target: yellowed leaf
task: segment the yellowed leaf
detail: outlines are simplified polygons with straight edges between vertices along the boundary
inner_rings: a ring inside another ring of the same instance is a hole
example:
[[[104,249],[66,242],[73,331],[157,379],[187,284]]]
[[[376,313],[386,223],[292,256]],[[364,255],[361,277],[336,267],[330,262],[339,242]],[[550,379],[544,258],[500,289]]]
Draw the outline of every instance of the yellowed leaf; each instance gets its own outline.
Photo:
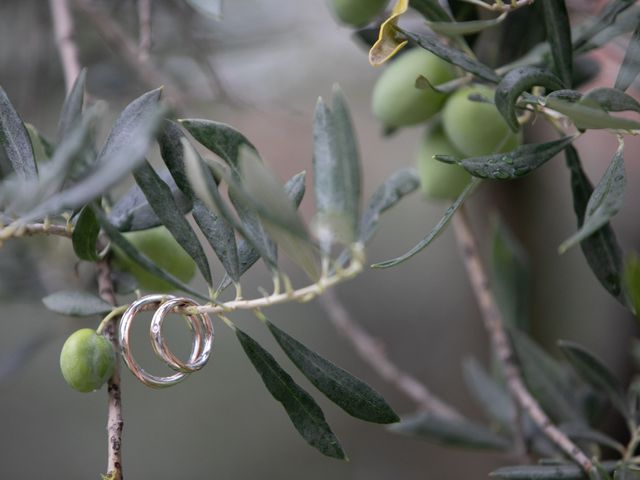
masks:
[[[393,8],[391,16],[381,25],[378,39],[369,51],[369,61],[372,66],[379,66],[395,55],[401,49],[407,44],[407,41],[399,31],[397,25],[399,16],[406,12],[408,8],[409,0],[397,0]]]

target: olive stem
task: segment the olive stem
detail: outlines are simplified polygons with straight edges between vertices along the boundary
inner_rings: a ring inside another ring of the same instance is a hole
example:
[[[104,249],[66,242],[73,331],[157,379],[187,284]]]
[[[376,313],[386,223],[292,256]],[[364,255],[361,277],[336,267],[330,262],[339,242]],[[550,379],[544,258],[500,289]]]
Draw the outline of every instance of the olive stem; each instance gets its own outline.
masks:
[[[509,0],[507,4],[504,0],[496,0],[493,4],[488,4],[480,0],[463,0],[466,2],[472,4],[490,11],[503,13],[506,12],[510,12],[529,5],[533,4],[536,0]]]
[[[74,24],[72,15],[67,0],[49,0],[49,5],[53,22],[53,27],[58,51],[63,69],[66,91],[71,91],[74,83],[79,74],[81,69],[78,57],[78,52],[77,47],[73,39],[74,29]]]
[[[476,239],[474,235],[463,204],[453,218],[453,225],[461,256],[467,271],[471,285],[480,309],[484,325],[490,338],[492,348],[503,369],[508,390],[516,403],[526,412],[541,431],[588,474],[594,467],[591,461],[579,447],[563,432],[555,426],[536,400],[528,390],[523,380],[520,368],[516,362],[513,350],[504,325],[504,320],[495,300],[488,277],[482,264]]]
[[[45,223],[25,224],[13,223],[3,228],[0,228],[0,242],[13,238],[17,238],[25,236],[47,235],[56,236],[61,236],[69,238],[73,235],[73,230],[70,224],[66,225],[57,225],[46,222]]]
[[[108,321],[103,321],[99,327],[101,331],[113,344],[116,352],[116,363],[113,375],[108,382],[108,418],[107,422],[108,444],[108,454],[107,477],[113,480],[123,480],[121,447],[123,424],[121,405],[120,364],[120,351],[117,333],[118,314],[122,307],[113,310],[107,317],[110,317]],[[97,263],[97,278],[100,298],[113,305],[117,305],[113,282],[111,278],[111,271],[110,258],[106,257]]]

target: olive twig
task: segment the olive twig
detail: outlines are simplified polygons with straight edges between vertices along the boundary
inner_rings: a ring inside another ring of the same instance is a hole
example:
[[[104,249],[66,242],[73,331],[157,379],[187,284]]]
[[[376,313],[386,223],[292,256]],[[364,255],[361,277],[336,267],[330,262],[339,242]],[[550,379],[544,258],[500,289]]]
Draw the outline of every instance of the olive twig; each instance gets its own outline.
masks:
[[[493,349],[503,369],[507,388],[515,402],[526,412],[536,425],[546,436],[572,459],[584,472],[589,473],[594,467],[592,462],[578,446],[563,432],[555,426],[536,400],[528,390],[523,380],[520,368],[515,361],[513,350],[504,325],[504,320],[495,300],[488,278],[481,261],[477,243],[463,205],[453,217],[454,230],[462,259],[467,271],[472,288],[480,308],[485,328],[489,336]]]
[[[466,2],[472,4],[490,11],[503,13],[506,12],[510,12],[526,6],[532,5],[536,0],[495,0],[495,2],[491,4],[486,3],[481,0],[463,0]]]
[[[25,236],[47,235],[56,236],[60,236],[70,238],[73,233],[73,229],[68,225],[60,225],[48,223],[21,224],[16,222],[0,229],[0,242],[13,238],[17,238]]]

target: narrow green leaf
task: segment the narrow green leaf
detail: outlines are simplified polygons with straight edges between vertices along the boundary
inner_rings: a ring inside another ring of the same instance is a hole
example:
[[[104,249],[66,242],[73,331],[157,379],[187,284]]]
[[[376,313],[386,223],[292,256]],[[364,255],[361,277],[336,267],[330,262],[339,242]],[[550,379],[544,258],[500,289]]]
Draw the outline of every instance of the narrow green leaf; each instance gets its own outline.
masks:
[[[623,276],[624,280],[624,290],[632,311],[640,321],[640,258],[637,253],[633,252],[626,257],[624,264]]]
[[[151,207],[163,224],[180,245],[194,260],[208,285],[212,285],[213,281],[207,257],[195,233],[186,219],[180,212],[178,206],[174,200],[170,187],[162,180],[149,163],[145,161],[140,167],[133,172],[135,180],[149,202]]]
[[[36,127],[28,123],[24,123],[25,127],[27,131],[34,155],[34,158],[37,164],[48,161],[50,157],[47,152],[47,148],[45,148],[45,144],[46,140],[40,133]]]
[[[615,470],[613,480],[640,480],[640,469],[635,465],[623,465]]]
[[[381,214],[395,205],[404,197],[413,192],[419,187],[420,183],[416,170],[408,167],[395,172],[379,186],[372,196],[361,218],[358,236],[359,241],[366,244],[373,236],[376,232]]]
[[[583,53],[582,50],[589,42],[594,37],[599,33],[614,23],[620,14],[636,3],[636,0],[610,0],[597,15],[591,26],[584,30],[573,42],[573,46],[577,53]]]
[[[640,24],[635,30],[626,49],[625,55],[616,79],[615,88],[624,91],[628,89],[640,72]]]
[[[84,103],[84,99],[86,87],[86,81],[87,71],[84,67],[75,80],[71,90],[66,97],[64,102],[58,122],[57,137],[57,143],[60,143],[65,137],[71,133],[74,128],[81,120]]]
[[[242,238],[238,243],[239,277],[243,274],[260,259],[260,255],[250,242]],[[305,182],[306,172],[300,172],[292,177],[285,185],[284,189],[288,196],[297,208],[298,208],[304,196],[305,190]],[[216,291],[221,292],[231,284],[232,280],[229,275],[225,277]]]
[[[470,73],[482,79],[495,83],[499,82],[500,78],[493,69],[466,54],[460,50],[442,43],[438,38],[432,35],[424,35],[414,34],[401,29],[397,29],[406,37],[428,51],[450,63],[457,66]]]
[[[513,180],[527,175],[543,165],[569,145],[576,137],[569,136],[560,139],[538,144],[529,144],[523,145],[510,152],[493,154],[463,159],[456,162],[475,177],[498,180]]]
[[[232,169],[236,174],[238,170],[238,156],[240,146],[245,145],[256,150],[249,140],[241,133],[229,125],[222,123],[209,120],[197,119],[182,119],[178,121],[201,144],[224,160]]]
[[[495,94],[495,105],[505,119],[510,128],[515,132],[519,131],[520,127],[517,117],[516,110],[516,103],[521,94],[535,86],[543,86],[549,92],[562,89],[563,87],[561,80],[549,72],[539,67],[526,66],[516,68],[512,70],[504,76],[498,85]]]
[[[611,295],[625,305],[625,303],[621,285],[622,271],[622,253],[614,232],[608,222],[580,242],[581,249],[591,269],[598,280]],[[578,154],[574,147],[570,146],[565,151],[566,163],[571,173],[571,186],[574,209],[577,219],[578,228],[583,226],[588,203],[593,193],[593,186],[582,168]]]
[[[558,426],[570,439],[577,441],[583,441],[608,447],[624,455],[625,447],[617,441],[601,431],[594,430],[583,424],[563,424]]]
[[[149,203],[141,188],[137,184],[134,185],[118,199],[109,212],[109,221],[122,232],[144,230],[161,225],[162,223]],[[185,216],[193,207],[192,203],[180,190],[177,186],[171,174],[167,169],[163,169],[158,174],[161,180],[168,185],[179,212]]]
[[[198,298],[208,301],[209,299],[193,289],[165,270],[159,267],[147,257],[140,252],[119,232],[117,228],[110,223],[105,212],[97,207],[91,206],[103,230],[112,243],[123,251],[126,256],[152,274],[166,281],[178,289],[186,292]]]
[[[545,103],[546,107],[553,109],[565,115],[575,124],[576,128],[583,130],[588,129],[640,130],[640,122],[622,117],[611,115],[601,107],[591,103],[579,102],[571,102],[552,96],[547,96]]]
[[[600,23],[597,20],[593,25],[596,31],[593,35],[587,36],[583,34],[574,42],[574,50],[577,55],[583,54],[607,44],[613,39],[619,36],[633,31],[637,26],[640,16],[640,6],[634,5],[636,0],[612,0],[608,6],[602,10],[609,10],[611,14],[618,10],[618,14],[609,16],[608,22]],[[618,15],[624,10],[624,15]]]
[[[481,180],[477,178],[473,178],[454,202],[446,211],[441,219],[431,231],[414,247],[409,251],[403,255],[394,259],[372,265],[372,268],[388,268],[400,264],[418,253],[436,239],[448,224],[454,214],[466,199],[475,189],[480,184]]]
[[[289,358],[310,381],[317,388],[333,402],[354,417],[370,422],[384,424],[393,423],[401,420],[386,402],[382,396],[365,383],[344,370],[325,359],[296,340],[267,320],[266,324],[280,346]]]
[[[576,343],[565,341],[559,341],[558,345],[561,350],[580,377],[589,384],[597,391],[604,393],[609,397],[614,405],[621,413],[627,417],[630,415],[629,411],[622,388],[618,381],[602,361],[584,348]]]
[[[96,247],[97,238],[100,231],[100,226],[94,213],[90,207],[84,207],[81,211],[75,224],[72,236],[72,242],[74,251],[78,257],[83,260],[95,262],[100,259]]]
[[[505,451],[511,448],[510,440],[483,426],[466,419],[450,419],[427,413],[423,413],[410,417],[404,418],[400,423],[389,427],[394,432],[416,436],[445,446],[486,450],[494,450]]]
[[[93,294],[79,291],[59,291],[43,298],[42,301],[48,309],[57,313],[73,316],[90,316],[107,313],[113,309],[113,306]]]
[[[513,402],[506,390],[491,377],[475,358],[467,358],[463,364],[463,370],[465,383],[470,391],[491,420],[496,421],[503,427],[510,430],[513,429],[513,422],[516,417]]]
[[[530,285],[530,269],[527,255],[523,248],[506,226],[500,219],[496,219],[493,223],[490,257],[490,269],[492,284],[498,305],[505,319],[506,324],[522,331],[529,331]]]
[[[161,156],[170,173],[179,189],[192,201],[196,196],[190,183],[185,167],[184,155],[186,154],[183,143],[188,141],[179,126],[173,121],[166,119],[163,123],[162,127],[157,139],[159,145]],[[190,154],[192,149],[188,149]]]
[[[555,70],[567,88],[572,88],[572,77],[573,55],[571,36],[571,27],[567,10],[565,0],[542,0],[543,10],[548,40],[550,44],[554,67]]]
[[[576,464],[562,464],[558,465],[527,465],[504,467],[498,469],[490,473],[490,477],[495,479],[512,480],[582,480],[586,478],[584,473]],[[613,471],[617,462],[603,462],[603,466],[609,471]]]
[[[430,20],[443,22],[444,21],[450,21],[451,19],[448,13],[443,9],[438,0],[410,0],[409,2],[410,6],[421,14],[427,19]]]
[[[11,103],[4,90],[0,86],[0,174],[6,176],[13,172],[19,177],[23,179],[35,179],[37,176],[37,167],[31,143],[26,129],[23,122]]]
[[[534,396],[541,404],[544,409],[554,420],[573,423],[583,423],[581,408],[577,403],[575,392],[575,385],[566,369],[525,334],[516,330],[510,330],[511,338],[515,353],[521,366],[524,378],[528,388]]]
[[[596,88],[586,93],[582,99],[582,103],[588,105],[593,102],[606,111],[618,112],[623,111],[634,111],[640,114],[640,103],[636,99],[625,93],[613,88]]]
[[[247,356],[261,377],[265,385],[273,397],[281,403],[298,432],[309,444],[327,456],[339,459],[347,459],[338,440],[327,423],[321,409],[309,394],[294,382],[276,361],[274,357],[243,331],[236,329],[236,335]]]
[[[187,0],[188,3],[197,11],[203,15],[210,17],[216,20],[220,20],[222,17],[223,0]]]
[[[434,32],[451,37],[476,33],[480,32],[498,25],[506,19],[507,13],[506,12],[495,18],[483,20],[473,20],[461,22],[443,21],[426,21],[427,24]]]
[[[323,100],[319,99],[315,109],[314,122],[314,152],[313,156],[314,186],[316,209],[316,229],[322,250],[326,255],[336,240],[344,244],[350,243],[354,239],[358,214],[359,182],[358,155],[348,114],[344,108],[341,120],[326,105]],[[341,132],[340,128],[347,128],[348,132]],[[355,172],[349,167],[355,163]],[[355,179],[356,186],[351,185]]]
[[[582,225],[576,233],[562,243],[559,248],[560,253],[562,253],[591,235],[607,224],[612,217],[617,213],[622,206],[626,183],[623,154],[625,143],[621,142],[610,165],[591,195],[586,207],[584,221]]]

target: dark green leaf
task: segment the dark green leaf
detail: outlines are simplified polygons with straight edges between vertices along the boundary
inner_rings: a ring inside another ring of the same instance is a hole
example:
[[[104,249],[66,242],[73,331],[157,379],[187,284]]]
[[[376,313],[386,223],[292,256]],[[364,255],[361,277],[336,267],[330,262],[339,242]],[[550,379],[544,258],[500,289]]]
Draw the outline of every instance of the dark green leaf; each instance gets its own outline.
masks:
[[[624,281],[624,290],[630,306],[635,315],[640,319],[640,257],[634,252],[627,256],[624,263],[624,271],[623,275]]]
[[[559,76],[567,88],[571,88],[572,84],[572,77],[573,55],[571,36],[571,27],[567,10],[565,0],[542,0],[543,10],[548,40],[550,44],[554,67]]]
[[[427,19],[435,21],[450,21],[451,19],[448,13],[443,9],[438,0],[410,0],[409,3],[411,7],[419,12]]]
[[[182,193],[190,199],[193,200],[196,196],[190,183],[188,177],[185,167],[183,141],[188,141],[182,131],[176,123],[170,120],[165,120],[157,139],[160,149],[161,156],[176,184]]]
[[[504,388],[496,382],[474,358],[467,358],[463,364],[464,370],[464,379],[468,389],[479,403],[491,420],[496,421],[502,426],[510,430],[513,428],[513,423],[516,416],[516,412],[511,398]]]
[[[435,240],[448,224],[454,214],[466,199],[475,189],[481,181],[474,177],[454,202],[446,211],[441,219],[431,231],[414,247],[408,252],[401,256],[394,259],[372,265],[373,268],[388,268],[400,264],[413,256],[429,245],[434,240]]]
[[[177,288],[206,301],[210,300],[191,288],[177,278],[158,266],[146,256],[141,253],[119,232],[117,228],[110,223],[105,212],[96,207],[92,207],[101,226],[107,236],[113,244],[123,251],[126,256],[152,274],[166,281]]]
[[[79,215],[72,234],[72,242],[75,254],[81,259],[94,262],[100,259],[96,247],[97,238],[100,231],[100,226],[92,209],[88,207],[84,207],[81,211]]]
[[[175,202],[170,188],[160,177],[146,160],[139,168],[134,171],[134,178],[146,197],[151,207],[163,224],[180,245],[194,260],[208,285],[212,285],[212,277],[207,257],[195,233]]]
[[[598,230],[581,241],[580,246],[591,269],[599,281],[613,296],[624,304],[621,284],[622,272],[622,254],[614,232],[608,222]],[[578,154],[574,147],[570,146],[565,150],[566,162],[571,174],[571,185],[574,209],[577,219],[578,229],[583,225],[588,203],[593,193],[593,186],[582,168]]]
[[[557,420],[573,423],[582,423],[581,413],[578,407],[575,392],[575,387],[566,369],[527,336],[523,333],[516,330],[510,330],[514,350],[520,364],[524,378],[528,388],[544,409],[551,417]]]
[[[460,22],[444,21],[426,21],[427,24],[434,32],[451,37],[470,34],[477,33],[500,24],[507,16],[506,12],[495,18],[483,20],[473,20]]]
[[[376,232],[381,214],[398,203],[403,197],[413,192],[419,187],[420,183],[416,170],[408,167],[397,171],[384,181],[373,194],[362,216],[359,229],[358,240],[365,244],[371,239]]]
[[[490,478],[509,480],[582,480],[587,478],[584,473],[577,465],[571,464],[561,464],[559,465],[525,465],[500,468],[490,473]],[[612,472],[617,462],[604,462],[603,464],[606,469]]]
[[[58,123],[57,137],[57,143],[59,143],[68,135],[72,132],[75,127],[81,120],[84,103],[84,99],[86,87],[86,79],[87,71],[84,67],[75,80],[72,88],[65,99]]]
[[[500,81],[500,77],[496,74],[494,70],[468,55],[460,50],[442,43],[438,38],[432,35],[423,35],[415,34],[399,29],[400,32],[410,40],[416,43],[421,47],[450,63],[457,66],[470,73],[490,82],[497,83]]]
[[[622,117],[611,115],[603,108],[588,101],[571,102],[552,96],[547,97],[545,104],[547,107],[557,111],[567,116],[575,125],[579,129],[603,129],[626,130],[633,130],[640,129],[640,122]]]
[[[610,88],[598,88],[590,91],[585,94],[582,100],[582,104],[590,105],[592,101],[606,111],[620,112],[621,111],[634,111],[640,114],[640,103],[635,99],[629,95],[616,89]]]
[[[0,174],[6,176],[13,172],[20,178],[28,180],[37,178],[37,167],[31,143],[26,129],[23,122],[11,103],[4,90],[0,86]]]
[[[240,146],[245,145],[255,150],[255,148],[244,135],[229,125],[222,123],[209,120],[195,119],[181,119],[180,124],[185,127],[196,140],[211,151],[215,153],[229,165],[236,174],[238,170],[238,156]]]
[[[633,34],[627,47],[624,59],[620,67],[615,84],[615,88],[624,91],[632,84],[640,72],[640,25],[637,26]]]
[[[590,40],[615,22],[620,13],[621,13],[636,3],[636,0],[610,0],[605,7],[603,7],[594,20],[591,26],[583,31],[573,43],[574,50],[578,53],[582,53],[585,46],[589,44]]]
[[[520,129],[516,113],[516,103],[521,94],[535,86],[544,86],[548,92],[563,89],[562,82],[556,76],[541,68],[529,66],[514,69],[505,75],[498,85],[495,94],[495,105],[505,119],[510,128],[515,132]]]
[[[90,316],[110,312],[114,307],[92,293],[77,291],[59,291],[43,298],[42,301],[48,309],[57,313],[73,316]]]
[[[258,252],[252,245],[252,244],[244,239],[240,239],[238,243],[239,276],[243,275],[245,272],[259,260],[260,256]],[[305,182],[306,172],[300,172],[293,177],[285,184],[284,189],[288,196],[295,205],[298,208],[304,196],[305,190]],[[220,292],[228,287],[231,283],[231,278],[227,275],[221,283],[217,291]]]
[[[83,206],[98,197],[118,183],[127,175],[145,161],[146,154],[164,113],[164,109],[157,106],[157,97],[156,104],[150,104],[149,94],[145,94],[124,110],[112,131],[98,161],[82,180],[50,198],[30,213],[28,218],[41,218],[47,215],[60,212],[66,209],[73,209]],[[141,107],[140,103],[146,103],[145,114],[140,114]],[[126,132],[126,128],[132,129]]]
[[[400,433],[413,435],[446,446],[487,450],[508,450],[511,446],[511,442],[506,438],[483,426],[466,419],[450,419],[427,413],[421,413],[412,417],[404,418],[400,423],[389,427],[392,431]]]
[[[282,368],[271,355],[249,336],[237,328],[236,334],[247,356],[261,377],[265,385],[273,397],[281,403],[298,432],[309,444],[325,455],[339,459],[346,459],[345,454],[327,422],[321,409],[309,394],[294,382],[292,378]]]
[[[122,232],[144,230],[161,225],[162,223],[152,208],[140,187],[134,184],[115,204],[109,212],[109,221],[117,227]],[[186,215],[193,207],[192,203],[180,190],[177,186],[172,176],[168,170],[164,169],[159,172],[160,179],[169,186],[171,193],[179,211],[182,215]]]
[[[510,152],[492,154],[484,156],[467,158],[456,161],[462,167],[475,177],[498,180],[513,180],[524,176],[532,172],[547,162],[569,145],[576,138],[569,136],[560,139],[538,144],[529,144],[523,145]],[[435,159],[441,159],[439,155]]]
[[[623,415],[629,416],[629,412],[622,388],[616,378],[604,364],[596,357],[581,346],[572,342],[564,341],[559,341],[558,345],[575,370],[584,381],[593,386],[595,390],[606,394]]]
[[[49,160],[50,156],[47,152],[48,149],[45,146],[46,140],[34,126],[28,123],[24,123],[25,127],[27,131],[32,147],[33,152],[36,163],[39,164],[48,160]],[[48,153],[52,153],[51,151]]]
[[[617,213],[622,206],[626,183],[623,154],[624,144],[621,142],[613,159],[610,165],[591,195],[587,204],[583,223],[577,232],[559,246],[559,250],[562,254],[569,248],[587,238],[607,224],[612,217]]]
[[[523,248],[506,226],[499,218],[494,222],[491,246],[490,266],[491,278],[497,302],[507,325],[525,331],[529,330],[530,269],[527,255]]]
[[[296,340],[267,320],[267,326],[288,357],[311,382],[315,386],[333,402],[354,417],[370,422],[385,424],[397,422],[401,420],[386,402],[382,396],[366,384],[346,371],[325,359]]]

